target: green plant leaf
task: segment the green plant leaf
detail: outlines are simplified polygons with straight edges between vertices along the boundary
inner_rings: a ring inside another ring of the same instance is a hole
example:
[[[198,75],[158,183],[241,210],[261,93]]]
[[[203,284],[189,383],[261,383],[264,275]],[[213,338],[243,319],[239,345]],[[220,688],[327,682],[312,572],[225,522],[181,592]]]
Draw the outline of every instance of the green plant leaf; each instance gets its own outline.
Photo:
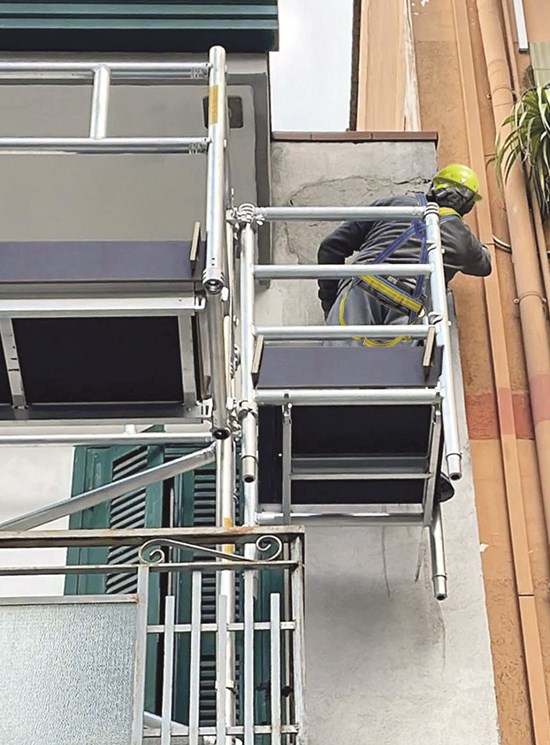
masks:
[[[502,187],[516,163],[523,166],[527,177],[534,187],[542,213],[546,218],[550,213],[550,87],[530,88],[524,92],[502,124],[500,132],[497,134],[495,162],[498,181]]]

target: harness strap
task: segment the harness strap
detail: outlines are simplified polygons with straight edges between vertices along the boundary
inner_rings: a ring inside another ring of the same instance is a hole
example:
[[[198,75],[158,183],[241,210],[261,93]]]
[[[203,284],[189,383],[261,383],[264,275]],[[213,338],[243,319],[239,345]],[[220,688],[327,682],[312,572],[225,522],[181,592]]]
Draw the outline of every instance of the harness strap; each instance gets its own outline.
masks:
[[[414,289],[411,293],[399,287],[387,278],[363,275],[356,278],[351,282],[340,301],[339,310],[339,322],[341,326],[348,326],[345,317],[345,306],[351,289],[361,284],[366,291],[381,302],[394,309],[405,310],[408,314],[408,323],[413,324],[422,313],[426,299],[423,291],[426,278],[422,276],[417,276]],[[383,263],[396,251],[415,236],[421,240],[421,250],[418,263],[428,263],[428,248],[425,224],[416,218],[411,225],[387,247],[380,252],[370,263],[375,264]],[[363,338],[363,346],[372,347],[392,347],[403,341],[412,339],[407,336],[401,336],[385,342]],[[450,208],[440,208],[440,224],[454,218],[462,219],[458,212]],[[417,193],[416,196],[420,206],[426,206],[427,202],[424,193]],[[352,337],[359,342],[362,337]]]
[[[353,339],[357,341],[362,341],[362,345],[366,347],[391,347],[395,346],[402,341],[410,339],[410,337],[405,337],[401,336],[387,341],[382,341],[370,339],[366,337],[363,338],[354,336]],[[352,288],[351,284],[347,289],[343,296],[339,306],[339,322],[340,326],[346,326],[348,325],[345,319],[345,306],[349,293]]]
[[[423,303],[415,297],[416,292],[412,295],[408,294],[405,290],[402,290],[393,283],[385,278],[372,276],[360,276],[359,281],[386,296],[389,300],[411,312],[416,313],[420,313],[423,307]]]

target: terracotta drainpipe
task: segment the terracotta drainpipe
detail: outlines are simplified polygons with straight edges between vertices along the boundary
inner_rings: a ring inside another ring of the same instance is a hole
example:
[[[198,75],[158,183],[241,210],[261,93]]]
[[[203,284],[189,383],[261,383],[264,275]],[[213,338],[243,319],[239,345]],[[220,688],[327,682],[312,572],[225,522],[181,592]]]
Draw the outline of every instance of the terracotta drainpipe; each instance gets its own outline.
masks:
[[[504,195],[511,240],[514,272],[518,296],[520,316],[525,353],[540,478],[545,511],[547,536],[550,536],[550,341],[547,328],[536,244],[527,197],[525,181],[520,167],[516,164],[512,169],[504,189]],[[505,44],[497,0],[477,0],[479,20],[491,92],[493,111],[496,129],[500,130],[503,121],[509,114],[514,104]]]
[[[531,208],[533,213],[535,232],[543,281],[545,297],[547,304],[550,297],[550,267],[547,252],[547,248],[541,214],[533,184],[529,186]],[[514,92],[517,97],[521,92],[521,88],[519,78],[519,73],[513,37],[512,26],[512,21],[508,2],[504,1],[502,5],[505,33],[506,44],[510,69]]]
[[[492,274],[484,280],[494,378],[497,395],[497,407],[503,470],[520,623],[526,670],[534,740],[535,745],[550,745],[550,721],[540,631],[536,608],[525,511],[525,492],[522,481],[516,428],[514,420],[508,352],[506,345],[506,330],[502,313],[502,299],[493,243],[493,227],[485,165],[481,119],[478,104],[478,94],[467,5],[467,0],[454,0],[453,9],[468,141],[471,163],[480,175],[480,183],[487,198],[478,205],[475,213],[479,229],[479,238],[491,248],[494,265]],[[501,727],[506,731],[506,720],[501,720]],[[506,715],[504,708],[499,713]]]

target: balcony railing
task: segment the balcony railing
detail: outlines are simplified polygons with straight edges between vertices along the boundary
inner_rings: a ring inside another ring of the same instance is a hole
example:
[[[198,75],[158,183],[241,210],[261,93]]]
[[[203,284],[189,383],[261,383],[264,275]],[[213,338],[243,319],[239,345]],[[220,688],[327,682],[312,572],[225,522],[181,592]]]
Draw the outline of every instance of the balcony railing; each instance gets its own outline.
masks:
[[[303,530],[294,527],[202,529],[193,528],[142,530],[0,532],[0,549],[41,549],[62,547],[88,549],[89,564],[0,566],[0,593],[3,577],[35,576],[38,593],[45,575],[109,577],[128,576],[126,585],[106,580],[102,594],[0,597],[0,657],[4,671],[0,741],[6,745],[20,741],[31,725],[44,733],[43,745],[66,745],[83,741],[121,745],[157,745],[200,744],[286,745],[303,742],[303,593]],[[114,563],[94,563],[94,550],[108,548]]]

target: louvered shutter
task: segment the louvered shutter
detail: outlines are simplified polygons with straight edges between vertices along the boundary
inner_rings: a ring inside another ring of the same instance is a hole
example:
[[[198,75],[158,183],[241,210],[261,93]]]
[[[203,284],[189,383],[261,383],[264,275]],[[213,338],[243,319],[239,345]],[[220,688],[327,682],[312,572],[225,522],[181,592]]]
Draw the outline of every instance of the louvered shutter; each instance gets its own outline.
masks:
[[[155,446],[131,448],[120,447],[100,448],[76,448],[73,477],[73,496],[163,463],[163,449]],[[71,516],[69,527],[75,529],[154,528],[162,526],[163,510],[163,483],[157,483]],[[65,594],[131,594],[137,590],[137,578],[135,574],[113,574],[108,575],[90,574],[68,576],[65,586]],[[137,547],[106,548],[77,549],[68,549],[67,564],[110,564],[135,563],[137,558]],[[159,676],[158,663],[159,637],[150,636],[148,640],[146,684],[146,709],[155,713],[158,709],[157,681]],[[159,623],[160,593],[160,574],[151,574],[149,589],[149,624]]]
[[[213,463],[191,472],[183,474],[175,479],[175,503],[177,524],[186,527],[207,527],[216,525],[216,501],[215,497],[216,477],[216,469]],[[204,634],[201,647],[200,682],[200,726],[214,726],[216,709],[215,683],[216,679],[215,640],[214,634]],[[189,708],[189,687],[190,641],[188,635],[181,635],[177,641],[176,686],[175,714],[178,721],[188,722]],[[216,578],[214,572],[203,572],[201,607],[203,623],[215,622],[216,602]],[[191,623],[191,578],[189,573],[181,573],[178,578],[177,589],[178,619],[180,623]],[[198,446],[167,447],[165,458],[169,460],[194,451]],[[181,552],[179,559],[183,561],[204,560],[205,556],[191,552]]]
[[[77,448],[74,467],[73,488],[74,495],[199,449],[200,444],[161,448]],[[70,528],[77,529],[157,527],[169,524],[169,520],[163,521],[164,505],[162,484],[155,484],[142,491],[134,492],[71,517]],[[174,525],[186,527],[207,527],[216,525],[216,466],[211,464],[174,479]],[[216,726],[216,679],[215,634],[205,634],[201,648],[200,693],[200,726]],[[66,585],[66,594],[132,593],[135,588],[133,577],[113,574],[106,577],[99,575],[69,576]],[[189,635],[177,636],[174,714],[177,721],[187,722],[189,709]],[[256,722],[269,722],[269,681],[270,677],[269,634],[259,634],[256,650]],[[136,548],[117,548],[69,549],[68,564],[124,563],[135,561]],[[158,713],[157,679],[160,681],[158,640],[153,637],[148,646],[146,709]],[[269,593],[282,591],[283,577],[270,572],[262,572],[261,591],[255,610],[256,620],[269,620]],[[189,573],[179,573],[176,586],[178,623],[191,623],[191,578]],[[203,623],[214,623],[216,619],[216,577],[214,572],[203,572],[202,611]],[[158,573],[151,577],[150,612],[149,623],[159,623],[159,609],[163,605]],[[236,663],[237,719],[239,723],[242,709],[242,635],[237,635]],[[242,582],[236,585],[236,620],[242,621]],[[181,551],[177,561],[204,560],[203,555]],[[242,499],[238,499],[236,523],[242,522]]]
[[[214,464],[210,464],[176,479],[175,491],[179,522],[183,526],[203,527],[216,526],[216,469]],[[200,726],[216,726],[216,655],[215,634],[205,632],[201,649],[200,678]],[[175,710],[178,721],[188,721],[189,703],[188,699],[189,685],[189,639],[183,635],[178,642],[178,660],[176,668],[177,681],[176,688],[180,695],[176,697]],[[216,572],[203,572],[201,607],[203,623],[216,623]],[[189,574],[181,574],[178,586],[178,612],[181,623],[189,623],[191,616],[191,583]],[[242,694],[241,679],[242,640],[238,636],[236,653],[237,719],[241,709]],[[167,448],[166,458],[174,458],[197,449],[197,447]],[[236,584],[236,616],[240,621],[241,597],[241,579]],[[204,555],[190,553],[185,556],[186,560],[205,560]],[[236,514],[236,523],[240,523],[240,515]],[[239,500],[239,511],[242,500]]]

